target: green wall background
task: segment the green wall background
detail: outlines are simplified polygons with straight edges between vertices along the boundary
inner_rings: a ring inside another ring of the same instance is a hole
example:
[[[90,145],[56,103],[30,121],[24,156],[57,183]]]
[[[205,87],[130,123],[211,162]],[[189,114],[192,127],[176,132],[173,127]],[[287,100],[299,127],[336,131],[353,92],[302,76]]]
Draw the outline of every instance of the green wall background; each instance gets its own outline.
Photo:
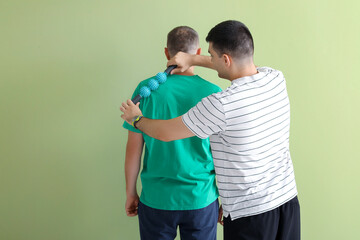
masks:
[[[358,176],[360,168],[359,140],[360,102],[358,69],[360,65],[360,16],[360,2],[355,0],[333,1],[318,0],[290,1],[286,0],[272,1],[185,1],[65,0],[1,0],[0,6],[0,240],[92,240],[139,239],[137,218],[127,218],[125,212],[124,155],[127,133],[122,127],[119,108],[122,101],[130,97],[137,84],[147,77],[165,69],[166,62],[163,52],[168,31],[179,25],[189,25],[199,31],[204,55],[208,47],[204,39],[211,27],[224,20],[233,19],[243,21],[252,31],[255,41],[255,61],[258,66],[270,66],[282,70],[286,76],[292,111],[291,148],[302,211],[302,239],[357,239],[360,226],[359,215],[360,190]],[[197,73],[225,89],[230,82],[217,79],[217,73],[204,69],[196,69]],[[219,224],[218,237],[222,240],[222,228]]]

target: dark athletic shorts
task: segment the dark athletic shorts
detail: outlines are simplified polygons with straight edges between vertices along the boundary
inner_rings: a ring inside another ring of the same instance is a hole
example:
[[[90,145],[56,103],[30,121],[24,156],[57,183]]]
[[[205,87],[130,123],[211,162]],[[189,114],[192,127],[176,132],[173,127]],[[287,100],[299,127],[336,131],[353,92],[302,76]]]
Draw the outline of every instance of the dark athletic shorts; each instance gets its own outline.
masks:
[[[224,240],[300,240],[300,208],[298,198],[296,197],[286,203],[275,209],[261,214],[237,219],[231,221],[230,215],[224,219]]]

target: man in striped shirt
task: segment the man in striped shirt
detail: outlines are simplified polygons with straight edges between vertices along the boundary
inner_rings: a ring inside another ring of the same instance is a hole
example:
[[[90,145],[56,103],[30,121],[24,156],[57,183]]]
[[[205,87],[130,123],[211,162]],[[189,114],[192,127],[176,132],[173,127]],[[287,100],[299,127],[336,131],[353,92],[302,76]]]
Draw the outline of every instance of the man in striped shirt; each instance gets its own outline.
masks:
[[[120,108],[124,113],[121,117],[146,134],[163,141],[170,141],[195,136],[202,138],[210,137],[212,151],[222,205],[220,212],[219,222],[224,224],[224,239],[262,239],[271,240],[286,239],[293,240],[300,239],[300,209],[298,199],[293,167],[289,150],[290,108],[285,79],[282,72],[268,67],[257,68],[253,62],[254,47],[251,33],[245,25],[237,21],[225,21],[215,26],[209,33],[206,39],[209,44],[210,57],[180,53],[167,63],[170,65],[177,64],[178,68],[173,72],[181,72],[194,65],[211,68],[217,71],[220,78],[231,80],[231,86],[222,92],[213,94],[205,98],[186,113],[180,117],[169,120],[154,120],[143,117],[138,107],[129,100]]]

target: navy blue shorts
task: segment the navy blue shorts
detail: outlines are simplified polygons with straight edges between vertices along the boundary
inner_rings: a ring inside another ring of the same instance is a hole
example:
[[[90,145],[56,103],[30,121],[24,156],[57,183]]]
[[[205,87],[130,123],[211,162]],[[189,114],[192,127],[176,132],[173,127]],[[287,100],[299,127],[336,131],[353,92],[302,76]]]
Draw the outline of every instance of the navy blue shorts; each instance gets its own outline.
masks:
[[[273,210],[257,215],[236,219],[231,222],[230,216],[224,218],[224,240],[300,240],[300,208],[298,198],[296,197],[277,208]]]
[[[149,207],[139,202],[138,211],[138,215],[141,240],[174,240],[177,234],[177,227],[179,226],[180,235],[182,240],[188,240],[192,239],[203,240],[215,240],[217,232],[217,224],[219,209],[218,199],[211,204],[204,208],[193,210],[160,210]]]

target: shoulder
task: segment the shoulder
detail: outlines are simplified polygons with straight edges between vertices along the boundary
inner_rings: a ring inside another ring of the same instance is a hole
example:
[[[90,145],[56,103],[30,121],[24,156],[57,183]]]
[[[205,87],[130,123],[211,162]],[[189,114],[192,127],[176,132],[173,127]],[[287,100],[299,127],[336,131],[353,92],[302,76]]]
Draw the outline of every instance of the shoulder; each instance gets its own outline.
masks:
[[[260,72],[263,72],[264,73],[269,77],[284,77],[283,73],[282,72],[282,71],[269,67],[265,66],[261,67],[259,67],[256,69]]]
[[[155,77],[156,76],[153,76],[148,78],[144,80],[143,80],[138,84],[133,93],[134,96],[138,94],[139,94],[140,90],[140,88],[144,87],[142,86],[147,86],[149,81]]]
[[[222,99],[223,96],[225,91],[220,91],[222,92],[217,92],[210,95],[202,99],[202,101],[201,101],[203,105],[211,106],[216,108],[217,109],[221,111],[223,111],[219,109],[223,109],[223,105],[224,103]]]
[[[215,92],[219,92],[223,90],[217,85],[206,80],[198,75],[193,76],[198,79],[198,81],[206,87],[210,89],[215,93]]]
[[[144,80],[143,80],[138,84],[137,88],[139,88],[143,86],[146,86],[150,80],[155,78],[155,76],[153,76],[148,78]]]
[[[220,92],[215,93],[210,96],[213,100],[218,102],[222,104],[226,103],[227,99],[233,97],[231,96],[235,93],[234,88],[234,86],[230,86],[225,89],[220,91]]]

